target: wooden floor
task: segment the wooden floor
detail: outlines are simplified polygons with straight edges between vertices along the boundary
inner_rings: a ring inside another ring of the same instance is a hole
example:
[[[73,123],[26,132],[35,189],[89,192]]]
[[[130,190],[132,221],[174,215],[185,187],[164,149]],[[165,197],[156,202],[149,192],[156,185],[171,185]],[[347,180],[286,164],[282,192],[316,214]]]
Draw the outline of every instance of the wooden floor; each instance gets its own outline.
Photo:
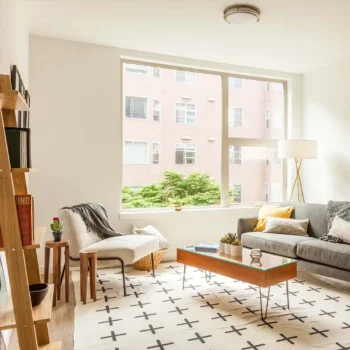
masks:
[[[49,323],[49,330],[50,334],[51,342],[58,341],[62,341],[62,349],[67,350],[73,350],[74,348],[73,342],[74,330],[74,319],[75,297],[73,283],[71,277],[70,279],[69,303],[65,303],[64,282],[61,288],[61,300],[57,302],[57,306],[53,308],[52,319]],[[17,334],[14,330],[8,350],[18,350]]]

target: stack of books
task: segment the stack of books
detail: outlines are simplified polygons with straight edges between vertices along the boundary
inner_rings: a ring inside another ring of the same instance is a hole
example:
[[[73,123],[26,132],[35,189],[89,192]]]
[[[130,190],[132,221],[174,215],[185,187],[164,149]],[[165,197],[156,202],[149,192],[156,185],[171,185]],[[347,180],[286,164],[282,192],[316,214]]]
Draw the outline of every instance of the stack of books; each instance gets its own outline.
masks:
[[[30,145],[30,129],[24,128],[5,128],[8,149],[11,166],[11,168],[31,168]]]
[[[195,251],[203,252],[216,253],[219,251],[219,245],[216,243],[212,243],[208,242],[210,243],[201,243],[197,245],[195,245]]]

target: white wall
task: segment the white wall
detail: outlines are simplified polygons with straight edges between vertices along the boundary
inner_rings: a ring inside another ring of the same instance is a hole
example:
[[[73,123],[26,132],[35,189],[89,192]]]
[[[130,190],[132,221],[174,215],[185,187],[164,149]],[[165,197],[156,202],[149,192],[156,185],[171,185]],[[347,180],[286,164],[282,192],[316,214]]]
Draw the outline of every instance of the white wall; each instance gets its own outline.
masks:
[[[293,104],[288,107],[291,116],[293,112],[296,121],[300,120],[301,102],[301,76],[297,75],[214,63],[146,53],[33,36],[30,43],[30,80],[32,96],[32,127],[33,137],[32,146],[34,167],[39,168],[39,173],[31,175],[31,190],[36,199],[36,225],[47,225],[60,207],[90,201],[103,203],[109,213],[113,226],[118,230],[125,230],[129,232],[133,223],[142,226],[152,223],[165,234],[173,246],[167,257],[174,260],[177,246],[208,240],[218,241],[221,236],[230,231],[235,231],[238,217],[256,215],[258,208],[215,209],[190,209],[179,212],[169,211],[154,213],[132,213],[119,215],[122,167],[120,56],[125,56],[212,69],[270,77],[288,79],[290,92],[293,93]],[[300,131],[298,122],[291,126],[292,134]],[[49,231],[46,239],[50,238]]]
[[[303,98],[304,102],[303,138],[319,140],[319,160],[306,160],[303,165],[304,169],[302,174],[306,198],[308,202],[326,203],[330,200],[350,200],[350,194],[350,136],[350,105],[349,101],[350,83],[350,57],[305,75],[304,76]]]
[[[29,53],[29,36],[25,14],[21,3],[14,0],[0,0],[0,74],[10,74],[10,65],[15,64],[18,66],[25,84],[28,89]],[[12,331],[2,331],[6,346],[8,345],[11,334]],[[0,257],[6,273],[7,269],[5,255],[4,253],[0,253]],[[7,273],[5,276],[8,288],[10,288]]]

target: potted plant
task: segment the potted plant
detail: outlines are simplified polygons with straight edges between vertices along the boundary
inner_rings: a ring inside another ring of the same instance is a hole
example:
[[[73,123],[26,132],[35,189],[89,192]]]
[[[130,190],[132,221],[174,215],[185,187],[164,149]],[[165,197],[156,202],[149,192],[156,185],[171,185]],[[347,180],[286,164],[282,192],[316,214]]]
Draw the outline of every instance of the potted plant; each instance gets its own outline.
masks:
[[[242,244],[238,239],[237,234],[235,233],[232,238],[231,245],[231,250],[230,254],[235,257],[242,256]]]
[[[225,248],[227,244],[227,240],[225,235],[224,237],[221,238],[219,248],[219,252],[225,254]]]
[[[60,242],[62,238],[63,230],[62,232],[63,225],[60,221],[58,217],[54,217],[53,220],[53,221],[50,226],[51,228],[55,243],[56,242]]]

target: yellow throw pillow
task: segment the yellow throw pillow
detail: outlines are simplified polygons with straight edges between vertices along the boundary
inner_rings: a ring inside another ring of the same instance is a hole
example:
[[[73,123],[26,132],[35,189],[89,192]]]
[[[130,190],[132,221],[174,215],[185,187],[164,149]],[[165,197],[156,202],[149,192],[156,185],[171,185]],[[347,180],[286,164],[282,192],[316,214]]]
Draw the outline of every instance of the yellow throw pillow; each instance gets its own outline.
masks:
[[[285,207],[277,207],[262,206],[260,209],[258,217],[258,222],[253,230],[254,232],[261,231],[265,230],[266,222],[266,218],[269,217],[286,218],[286,219],[290,218],[294,208],[293,206]]]

